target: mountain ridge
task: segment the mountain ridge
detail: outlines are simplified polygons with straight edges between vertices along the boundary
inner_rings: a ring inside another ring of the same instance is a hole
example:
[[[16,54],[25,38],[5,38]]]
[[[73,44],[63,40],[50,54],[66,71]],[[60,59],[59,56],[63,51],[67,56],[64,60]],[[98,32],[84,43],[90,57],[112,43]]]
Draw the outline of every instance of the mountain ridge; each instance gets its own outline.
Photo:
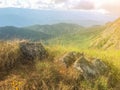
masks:
[[[118,19],[108,25],[104,31],[100,34],[92,44],[91,46],[99,48],[108,49],[120,49],[120,25],[119,27],[120,23],[120,18],[118,18]]]

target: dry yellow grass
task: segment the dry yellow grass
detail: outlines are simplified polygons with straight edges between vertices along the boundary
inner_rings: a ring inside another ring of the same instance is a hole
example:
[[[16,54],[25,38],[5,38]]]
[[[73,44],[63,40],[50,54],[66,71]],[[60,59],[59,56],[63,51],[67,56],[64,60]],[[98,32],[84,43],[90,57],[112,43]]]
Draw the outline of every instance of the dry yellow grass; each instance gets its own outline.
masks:
[[[12,71],[12,74],[21,76],[22,79],[25,80],[23,88],[26,90],[35,90],[81,90],[118,90],[115,88],[119,87],[120,79],[120,57],[120,51],[110,50],[105,51],[101,50],[86,49],[82,49],[69,46],[62,46],[56,45],[58,46],[53,45],[55,46],[46,46],[46,48],[49,53],[49,57],[45,60],[41,61],[37,60],[33,63],[27,66],[27,69],[26,67],[21,65],[22,68],[14,68],[14,71]],[[86,81],[81,77],[79,72],[70,67],[71,68],[66,69],[66,67],[60,63],[58,59],[63,55],[70,51],[72,51],[83,52],[90,57],[94,57],[99,58],[105,62],[108,65],[109,69],[109,74],[106,76],[102,76],[95,81],[95,83],[90,83]],[[23,58],[20,55],[19,45],[19,41],[15,41],[11,42],[11,41],[9,42],[0,42],[0,66],[1,68],[6,67],[9,71],[9,67],[10,67]],[[31,65],[35,66],[35,68],[31,69]]]
[[[18,42],[0,42],[0,67],[2,68],[7,67],[5,68],[9,67],[8,68],[12,67],[12,66],[18,59],[20,55],[19,47]]]
[[[107,65],[109,67],[108,72],[109,72],[107,76],[106,77],[102,77],[96,81],[96,84],[92,89],[91,86],[89,86],[89,84],[85,82],[85,85],[83,81],[83,84],[84,88],[88,89],[85,87],[91,88],[90,90],[99,90],[97,89],[104,90],[120,90],[115,88],[118,87],[120,87],[120,83],[119,85],[120,81],[120,51],[118,50],[107,50],[91,49],[81,49],[77,47],[67,46],[59,46],[61,45],[57,46],[59,45],[55,46],[56,45],[52,46],[49,48],[47,49],[52,52],[54,53],[52,54],[57,54],[53,56],[60,57],[64,54],[64,53],[72,51],[83,52],[89,57],[99,58],[100,59],[104,61]],[[68,78],[69,76],[71,74],[68,74]],[[71,73],[73,72],[72,70]]]

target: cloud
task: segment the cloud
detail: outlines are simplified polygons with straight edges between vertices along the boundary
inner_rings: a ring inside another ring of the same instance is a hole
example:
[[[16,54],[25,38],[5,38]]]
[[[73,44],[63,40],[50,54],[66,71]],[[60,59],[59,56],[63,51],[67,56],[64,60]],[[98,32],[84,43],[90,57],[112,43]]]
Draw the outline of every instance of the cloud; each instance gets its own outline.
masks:
[[[100,8],[104,9],[105,10],[111,14],[118,15],[120,15],[120,0],[109,0],[109,2],[105,0],[99,7]]]
[[[120,15],[120,0],[0,0],[0,7],[4,8],[5,7],[17,7],[24,8],[39,9],[55,9],[60,10],[58,9],[67,10],[78,10],[91,11],[91,10],[99,12],[109,12],[111,14]]]
[[[68,2],[68,0],[54,0],[54,1],[56,4]]]
[[[92,9],[92,11],[95,7],[94,3],[90,0],[81,0],[80,2],[72,7],[73,9],[77,9],[90,10]]]
[[[0,0],[0,1],[2,4],[3,5],[0,4],[0,7],[20,7],[27,8],[40,9],[44,9],[48,8],[49,9],[50,8],[55,9],[59,8],[58,9],[62,8],[60,9],[69,9],[67,8],[72,9],[86,9],[84,10],[88,9],[92,9],[93,7],[92,1],[91,3],[89,0]]]

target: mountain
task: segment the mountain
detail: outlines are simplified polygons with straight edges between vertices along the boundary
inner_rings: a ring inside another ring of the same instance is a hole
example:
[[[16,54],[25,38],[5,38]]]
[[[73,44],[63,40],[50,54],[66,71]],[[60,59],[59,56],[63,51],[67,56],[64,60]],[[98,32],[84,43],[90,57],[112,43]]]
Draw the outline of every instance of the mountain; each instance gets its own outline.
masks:
[[[33,41],[37,41],[41,40],[48,44],[62,44],[66,45],[71,44],[78,46],[85,47],[83,46],[88,46],[89,43],[94,36],[98,35],[99,31],[100,33],[102,29],[103,30],[104,27],[102,26],[95,26],[86,28],[76,24],[58,23],[60,24],[46,25],[34,25],[26,27],[21,27],[23,28],[18,27],[8,26],[4,27],[0,27],[0,38],[1,40],[5,40],[22,39],[28,39]]]
[[[25,27],[23,27],[19,28],[21,27],[16,27],[10,26],[0,27],[0,38],[1,40],[5,40],[20,39],[28,39],[33,41],[46,40],[57,37],[69,34],[75,33],[85,28],[81,26],[76,24],[58,23],[60,24],[46,25],[36,25]]]
[[[57,23],[59,24],[47,25],[35,25],[27,27],[24,28],[27,29],[31,29],[29,30],[44,32],[42,33],[53,35],[51,36],[57,37],[63,35],[61,36],[65,35],[75,33],[80,31],[84,29],[85,28],[81,26],[76,24],[64,23]]]
[[[1,23],[0,21],[0,26],[14,26],[21,27],[28,26],[36,24],[47,25],[45,24],[50,24],[63,23],[61,22],[68,23],[73,23],[78,24],[84,26],[98,25],[102,25],[107,22],[110,21],[111,21],[117,17],[115,17],[99,13],[90,12],[78,11],[60,10],[36,10],[32,9],[18,8],[0,8],[0,17]]]
[[[7,26],[5,27],[0,27],[0,39],[3,40],[8,40],[19,39],[23,39],[38,40],[45,40],[51,37],[50,35],[43,33],[39,31],[38,33],[38,31],[34,31],[27,29],[14,27],[12,26]]]
[[[120,18],[118,19],[113,22],[108,24],[106,29],[98,36],[97,36],[95,40],[92,44],[91,46],[93,47],[107,49],[120,49]]]
[[[75,24],[61,23],[57,23],[59,24],[47,25],[34,25],[26,27],[16,27],[10,26],[0,27],[0,39],[2,40],[6,40],[21,39],[25,39],[35,41],[37,41],[41,40],[45,42],[43,43],[50,44],[56,44],[69,45],[73,45],[78,46],[82,48],[83,47],[88,47],[90,43],[94,38],[95,37],[102,32],[105,28],[105,26],[100,26],[98,25],[90,27],[83,27],[79,25]]]

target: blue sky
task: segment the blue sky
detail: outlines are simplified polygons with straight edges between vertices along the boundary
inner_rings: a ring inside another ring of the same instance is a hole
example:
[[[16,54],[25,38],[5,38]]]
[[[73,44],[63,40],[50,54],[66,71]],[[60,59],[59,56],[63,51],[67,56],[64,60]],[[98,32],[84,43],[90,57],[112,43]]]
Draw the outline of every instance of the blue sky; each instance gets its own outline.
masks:
[[[64,22],[69,23],[75,23],[88,26],[92,24],[93,25],[99,25],[104,24],[108,22],[110,22],[114,20],[120,16],[120,0],[0,0],[0,20],[3,22],[0,22],[0,25],[3,26],[9,25],[14,26],[24,26],[36,24],[48,24]]]
[[[45,9],[49,10],[47,9],[64,10],[77,10],[81,11],[94,12],[99,12],[104,14],[108,14],[115,15],[119,16],[120,14],[119,9],[120,11],[120,0],[0,0],[0,8],[12,7],[23,8],[38,9]]]

